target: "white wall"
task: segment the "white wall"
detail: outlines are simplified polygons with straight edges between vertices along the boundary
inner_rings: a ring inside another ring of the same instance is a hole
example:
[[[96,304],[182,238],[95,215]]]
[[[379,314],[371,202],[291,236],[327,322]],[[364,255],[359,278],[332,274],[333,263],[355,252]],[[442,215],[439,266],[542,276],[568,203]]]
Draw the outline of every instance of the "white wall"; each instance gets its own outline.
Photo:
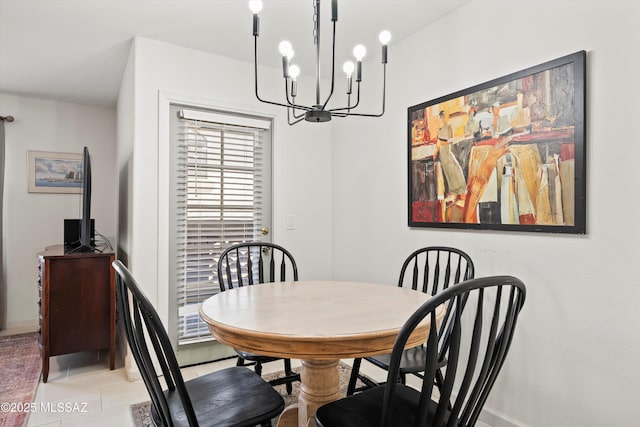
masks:
[[[135,47],[133,42],[130,47],[129,57],[123,74],[117,102],[117,216],[117,257],[127,265],[130,248],[131,220],[132,216],[131,208],[133,195],[132,190],[132,167],[131,160],[133,156],[133,151],[135,124],[134,110],[135,106],[135,89],[134,85],[135,79],[135,63],[134,59]]]
[[[637,404],[640,388],[637,362],[640,358],[639,280],[640,227],[634,222],[640,203],[634,192],[640,155],[634,119],[639,90],[640,59],[635,44],[640,38],[640,1],[505,1],[475,0],[403,42],[390,46],[388,113],[381,119],[354,126],[354,122],[335,122],[333,129],[333,262],[335,278],[395,282],[401,262],[410,251],[421,246],[441,244],[461,247],[475,259],[477,275],[510,274],[520,277],[528,285],[528,295],[512,350],[486,407],[504,417],[493,425],[504,425],[507,418],[532,426],[640,426]],[[587,50],[587,236],[508,232],[413,229],[407,228],[407,107],[581,50]]]
[[[0,93],[0,103],[3,115],[13,115],[16,121],[5,124],[6,146],[4,222],[5,266],[7,289],[7,328],[37,324],[38,309],[37,304],[36,270],[37,254],[47,246],[63,243],[63,219],[81,217],[81,194],[60,194],[28,193],[27,188],[27,154],[28,150],[70,153],[81,153],[84,145],[89,146],[92,162],[92,216],[96,222],[96,230],[113,242],[115,234],[115,164],[116,120],[115,109],[30,98]]]
[[[274,134],[274,193],[273,240],[287,247],[295,255],[302,278],[313,279],[329,278],[331,274],[331,155],[330,126],[303,123],[293,127],[287,126],[285,109],[257,103],[253,94],[253,64],[238,61],[143,38],[136,38],[119,101],[119,122],[126,127],[119,136],[118,170],[131,181],[119,187],[130,189],[128,212],[130,223],[127,239],[129,265],[162,317],[168,316],[168,212],[169,180],[164,171],[168,170],[168,116],[165,112],[168,100],[180,100],[213,107],[275,117]],[[265,81],[263,96],[275,97],[282,77],[276,70],[265,69],[261,71]],[[296,216],[296,230],[285,230],[285,217],[288,213]],[[120,114],[122,107],[127,107],[127,113]],[[269,79],[278,83],[268,84]],[[133,136],[131,147],[128,141]]]

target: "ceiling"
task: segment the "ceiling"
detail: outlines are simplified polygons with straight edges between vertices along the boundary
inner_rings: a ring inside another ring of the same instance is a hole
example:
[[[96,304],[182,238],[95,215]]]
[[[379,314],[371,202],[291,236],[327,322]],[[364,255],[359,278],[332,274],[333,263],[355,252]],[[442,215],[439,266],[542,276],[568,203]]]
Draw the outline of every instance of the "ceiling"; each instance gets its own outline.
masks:
[[[95,105],[114,106],[132,38],[139,36],[246,61],[253,61],[252,15],[246,0],[0,0],[0,92]],[[393,63],[393,44],[412,34],[471,0],[342,0],[338,6],[336,61],[339,65],[349,57],[354,44],[361,43],[368,47],[368,55],[379,55],[377,37],[380,30],[387,29],[393,34],[389,49],[389,62]],[[296,55],[294,60],[306,74],[315,75],[315,50],[312,37],[313,0],[264,0],[264,8],[260,15],[259,62],[266,66],[281,67],[281,60],[276,47],[285,37],[293,44]],[[330,14],[328,1],[322,1],[321,14],[323,76],[327,75],[330,63]]]

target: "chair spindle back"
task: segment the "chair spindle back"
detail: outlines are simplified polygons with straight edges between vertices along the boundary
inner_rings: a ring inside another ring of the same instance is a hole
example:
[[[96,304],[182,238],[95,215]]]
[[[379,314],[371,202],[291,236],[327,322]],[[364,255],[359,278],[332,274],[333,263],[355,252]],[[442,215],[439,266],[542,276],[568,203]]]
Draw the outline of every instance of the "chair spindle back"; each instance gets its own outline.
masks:
[[[393,423],[390,407],[395,398],[400,362],[407,340],[417,326],[425,319],[430,319],[430,332],[426,346],[426,357],[423,380],[419,403],[414,415],[414,426],[474,426],[502,367],[511,344],[518,317],[525,300],[526,287],[519,279],[509,276],[494,276],[465,281],[442,291],[428,301],[409,318],[400,331],[393,348],[384,396],[383,411],[381,426],[391,427]],[[436,313],[441,304],[450,312],[449,326],[445,329],[436,327]],[[439,371],[444,377],[439,388],[439,397],[434,411],[432,397],[435,378]],[[443,333],[448,333],[444,356],[439,347]],[[443,356],[448,360],[444,367],[438,367]]]
[[[262,242],[252,242],[235,244],[226,249],[221,255],[218,262],[218,278],[221,291],[258,283],[273,282],[281,282],[289,280],[298,281],[298,272],[296,262],[288,250],[277,244]]]
[[[135,279],[121,261],[117,260],[112,264],[116,274],[118,309],[122,317],[128,343],[152,402],[152,416],[160,419],[153,422],[169,427],[174,425],[166,397],[153,361],[157,360],[168,390],[177,390],[186,416],[190,425],[197,426],[198,422],[173,350],[168,336],[155,309],[140,288]],[[145,334],[150,338],[151,346],[147,342]]]

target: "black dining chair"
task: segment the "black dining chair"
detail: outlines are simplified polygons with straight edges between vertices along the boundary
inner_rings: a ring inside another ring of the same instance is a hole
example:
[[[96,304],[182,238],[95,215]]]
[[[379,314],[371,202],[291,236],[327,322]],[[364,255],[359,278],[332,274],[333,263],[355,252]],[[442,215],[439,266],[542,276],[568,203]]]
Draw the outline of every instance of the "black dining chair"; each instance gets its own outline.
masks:
[[[274,243],[260,242],[246,242],[232,245],[222,252],[218,262],[218,275],[219,285],[222,292],[233,288],[269,282],[298,281],[297,265],[291,253],[283,247]],[[279,360],[284,360],[284,376],[271,380],[270,384],[274,386],[285,383],[287,393],[292,394],[292,383],[300,380],[300,375],[291,369],[291,360],[261,355],[241,350],[235,349],[238,356],[237,366],[248,366],[253,365],[256,373],[262,375],[262,364]]]
[[[521,280],[510,276],[494,276],[469,280],[446,289],[424,303],[416,312],[411,315],[400,330],[393,347],[386,384],[381,385],[327,404],[317,409],[316,418],[318,427],[415,427],[474,426],[501,369],[511,346],[519,315],[525,301],[526,289]],[[400,366],[408,338],[422,321],[429,321],[429,334],[426,345],[426,359],[423,367],[424,379],[419,390],[396,381],[400,373]],[[436,321],[438,310],[445,310],[450,317],[441,321],[449,325],[445,328],[439,327]],[[442,385],[434,392],[437,371],[444,375]],[[438,368],[443,349],[448,361],[446,365]]]
[[[151,399],[151,418],[155,426],[270,426],[272,418],[280,414],[284,408],[284,401],[281,395],[274,390],[272,386],[249,369],[237,367],[227,368],[192,379],[188,381],[184,381],[168,336],[155,309],[141,290],[131,272],[117,259],[112,265],[116,273],[118,310],[124,326],[128,343],[143,380]],[[156,366],[158,367],[166,385],[164,390]]]
[[[450,286],[466,280],[473,279],[475,273],[473,261],[468,254],[456,248],[440,246],[432,246],[419,249],[410,254],[405,260],[401,268],[398,283],[398,287],[405,287],[434,295]],[[425,345],[405,350],[401,361],[399,373],[401,383],[406,384],[407,375],[414,375],[422,379],[422,372],[426,355]],[[360,373],[362,358],[355,358],[353,364],[347,391],[347,395],[379,385],[367,376]],[[384,370],[388,370],[391,357],[391,353],[363,358],[368,362]],[[439,385],[440,375],[436,375],[436,385]],[[359,379],[363,386],[355,388]],[[443,358],[441,365],[445,363]]]

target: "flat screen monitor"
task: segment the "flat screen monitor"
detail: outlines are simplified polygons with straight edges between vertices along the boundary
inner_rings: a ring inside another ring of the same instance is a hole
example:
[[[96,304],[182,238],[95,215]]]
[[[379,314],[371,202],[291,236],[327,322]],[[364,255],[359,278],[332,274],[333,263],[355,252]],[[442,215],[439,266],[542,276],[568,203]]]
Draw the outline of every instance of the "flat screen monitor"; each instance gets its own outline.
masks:
[[[91,191],[92,187],[91,178],[91,161],[88,148],[85,146],[83,150],[82,163],[82,210],[79,228],[79,238],[78,243],[69,248],[71,252],[93,252],[96,250],[94,236],[94,225],[91,216]],[[65,241],[67,240],[67,236],[65,236]]]

